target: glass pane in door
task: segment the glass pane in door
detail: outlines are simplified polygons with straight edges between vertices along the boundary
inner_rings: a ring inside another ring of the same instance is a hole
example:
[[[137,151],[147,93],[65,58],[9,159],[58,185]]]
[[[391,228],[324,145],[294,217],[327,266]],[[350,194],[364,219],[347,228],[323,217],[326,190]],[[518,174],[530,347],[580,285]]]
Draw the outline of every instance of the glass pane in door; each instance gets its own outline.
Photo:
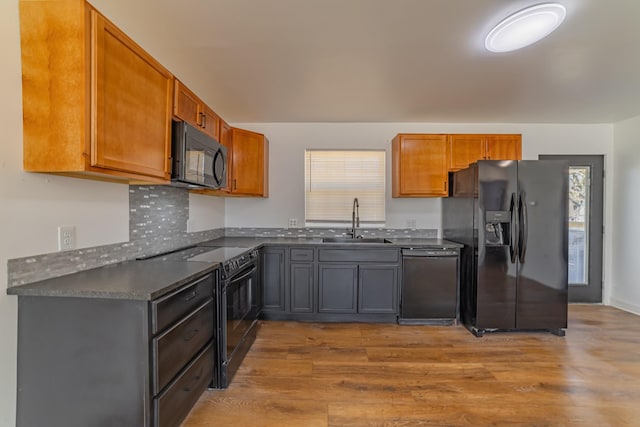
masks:
[[[589,166],[571,166],[569,170],[569,251],[568,280],[571,285],[588,285],[588,259],[589,261],[588,246],[589,238],[588,234],[589,226],[588,222],[590,209],[589,205],[590,183],[590,175],[591,171]]]

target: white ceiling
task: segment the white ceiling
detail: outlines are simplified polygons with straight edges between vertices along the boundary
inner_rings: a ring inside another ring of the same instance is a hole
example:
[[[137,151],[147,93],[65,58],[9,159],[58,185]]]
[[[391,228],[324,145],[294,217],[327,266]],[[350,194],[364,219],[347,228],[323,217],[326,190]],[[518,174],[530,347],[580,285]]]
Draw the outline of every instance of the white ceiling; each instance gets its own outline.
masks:
[[[560,28],[542,41],[516,52],[495,54],[483,50],[483,39],[492,26],[508,15],[541,0],[146,0],[124,1],[132,14],[144,16],[165,40],[167,50],[182,58],[199,58],[192,76],[208,76],[205,99],[229,122],[429,122],[608,123],[640,115],[640,0],[557,0],[567,6],[567,17]]]

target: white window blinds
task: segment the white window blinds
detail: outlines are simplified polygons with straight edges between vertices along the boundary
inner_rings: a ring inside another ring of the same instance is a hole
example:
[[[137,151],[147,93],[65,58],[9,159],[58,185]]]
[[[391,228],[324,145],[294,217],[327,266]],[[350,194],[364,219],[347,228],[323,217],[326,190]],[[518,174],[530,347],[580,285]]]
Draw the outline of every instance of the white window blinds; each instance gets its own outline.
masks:
[[[305,150],[305,217],[307,225],[320,225],[328,223],[351,223],[353,202],[354,198],[358,198],[360,221],[375,225],[384,225],[385,219],[385,151],[359,150]]]

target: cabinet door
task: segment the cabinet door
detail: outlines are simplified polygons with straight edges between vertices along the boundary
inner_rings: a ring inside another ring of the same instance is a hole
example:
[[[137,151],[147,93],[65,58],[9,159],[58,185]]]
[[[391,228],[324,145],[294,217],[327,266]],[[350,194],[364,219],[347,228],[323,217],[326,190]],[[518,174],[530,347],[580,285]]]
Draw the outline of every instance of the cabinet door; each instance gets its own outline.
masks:
[[[90,121],[88,101],[90,89],[86,84],[88,77],[89,61],[86,43],[90,29],[90,14],[85,10],[88,6],[80,2],[29,2],[22,1],[13,3],[19,5],[22,65],[23,170],[39,172],[62,172],[81,171],[90,166],[90,160],[85,157],[91,150],[87,131]]]
[[[231,192],[239,194],[266,197],[268,196],[268,140],[261,134],[241,129],[233,128],[232,133],[233,154],[232,155],[232,169]]]
[[[265,248],[262,253],[262,309],[266,312],[283,312],[286,310],[285,277],[285,248]]]
[[[392,182],[393,197],[439,197],[448,195],[448,150],[447,135],[398,134],[392,143]]]
[[[449,136],[450,148],[450,164],[449,169],[452,171],[463,169],[467,167],[472,163],[485,158],[485,136],[471,134],[467,135],[463,134],[455,134]]]
[[[319,306],[318,311],[322,313],[357,313],[357,275],[358,267],[354,264],[324,264],[322,263],[318,265],[319,271]]]
[[[203,109],[201,117],[201,125],[204,132],[213,138],[219,141],[219,122],[220,118],[211,108],[206,105],[203,105]]]
[[[398,313],[398,265],[359,265],[359,272],[358,313]]]
[[[306,313],[312,313],[315,311],[314,302],[314,296],[315,292],[314,285],[314,263],[292,263],[290,266],[290,272],[291,312]]]
[[[232,149],[232,127],[224,120],[221,117],[218,122],[219,126],[219,132],[218,130],[219,138],[219,142],[227,148],[230,156]]]
[[[518,134],[506,135],[486,135],[487,143],[487,149],[486,159],[491,160],[522,160],[521,145],[521,135]]]
[[[176,79],[175,82],[174,108],[173,113],[177,118],[181,119],[195,127],[202,128],[202,104],[198,97],[182,83]]]
[[[91,83],[93,95],[91,113],[91,166],[136,173],[161,178],[170,178],[169,164],[171,131],[171,111],[173,88],[173,76],[163,67],[117,28],[93,9],[91,13],[92,43]]]

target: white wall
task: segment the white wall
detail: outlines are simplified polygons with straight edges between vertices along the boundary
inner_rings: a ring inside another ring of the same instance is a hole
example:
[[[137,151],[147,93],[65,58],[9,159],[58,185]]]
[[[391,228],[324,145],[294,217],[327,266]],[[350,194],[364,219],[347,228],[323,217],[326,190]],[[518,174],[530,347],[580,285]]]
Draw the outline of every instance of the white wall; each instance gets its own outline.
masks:
[[[78,248],[121,242],[129,240],[129,222],[128,217],[129,193],[126,185],[22,172],[22,124],[20,48],[18,10],[18,0],[0,0],[0,50],[2,57],[2,66],[0,70],[0,91],[2,98],[0,105],[0,127],[2,134],[0,145],[0,341],[0,426],[15,426],[16,386],[17,300],[16,296],[6,296],[7,278],[7,259],[57,251],[57,225],[76,225]],[[190,200],[195,231],[210,228],[218,228],[224,225],[224,199],[191,195]],[[120,12],[121,16],[126,16],[126,5],[122,5]]]
[[[86,247],[128,240],[128,186],[22,172],[21,68],[17,1],[2,1],[0,5],[0,49],[3,65],[0,69],[0,91],[3,95],[0,105],[0,127],[3,131],[0,146],[0,226],[2,230],[0,248],[0,340],[2,347],[0,354],[0,425],[6,426],[15,425],[17,306],[17,297],[6,295],[7,279],[7,259],[56,251],[57,247],[57,225],[76,225],[78,247]]]
[[[288,218],[297,218],[299,224],[304,224],[304,149],[309,148],[356,148],[385,149],[387,153],[387,177],[390,177],[391,162],[390,141],[398,133],[521,133],[523,137],[523,159],[537,159],[539,154],[593,154],[605,156],[605,171],[613,171],[613,124],[580,125],[570,124],[464,124],[457,123],[441,124],[415,123],[241,123],[235,125],[266,134],[270,142],[270,195],[268,199],[228,199],[226,207],[226,227],[256,226],[263,227],[287,227]],[[418,228],[441,228],[440,198],[424,199],[391,199],[391,183],[389,178],[387,182],[387,227],[405,228],[407,219],[416,219]],[[613,280],[612,276],[613,242],[613,192],[614,175],[610,172],[605,181],[604,210],[604,221],[606,232],[604,236],[603,284],[603,303],[609,304]]]
[[[611,304],[640,315],[640,264],[639,260],[640,224],[638,220],[640,209],[640,116],[615,124],[614,129],[615,146],[614,151],[614,178],[616,185],[613,206],[613,266],[613,283],[610,300]]]
[[[231,199],[227,201],[226,216],[226,226],[231,227],[239,227],[252,225],[260,227],[286,227],[289,218],[296,218],[299,225],[304,226],[304,149],[309,148],[327,148],[382,149],[387,151],[387,177],[390,177],[391,165],[390,142],[397,130],[405,126],[394,124],[312,124],[279,123],[275,124],[241,124],[237,126],[264,133],[270,141],[269,156],[270,161],[269,199]],[[408,219],[417,219],[417,228],[440,228],[440,202],[439,198],[427,199],[391,199],[391,182],[388,178],[386,207],[387,213],[386,227],[404,228]]]
[[[521,133],[523,137],[523,159],[537,159],[539,154],[593,154],[605,156],[605,171],[613,171],[613,124],[580,125],[566,124],[464,124],[457,123],[441,124],[415,123],[241,123],[234,125],[266,134],[270,142],[270,194],[268,199],[228,199],[225,213],[226,227],[286,227],[289,218],[296,218],[299,224],[304,224],[304,150],[308,148],[352,148],[385,149],[387,153],[387,177],[390,177],[391,166],[390,140],[398,133]],[[440,198],[422,199],[392,199],[390,178],[387,181],[387,198],[386,202],[387,228],[405,228],[408,219],[415,219],[419,228],[430,228],[441,229]],[[603,280],[603,302],[608,304],[610,300],[612,277],[613,232],[606,232],[604,238]],[[612,230],[614,176],[611,172],[605,181],[605,203],[604,222],[606,230]]]
[[[607,158],[607,170],[611,167],[613,139],[612,125],[556,125],[534,124],[439,124],[395,123],[242,123],[237,126],[264,133],[270,141],[270,194],[268,199],[228,199],[226,210],[226,225],[230,227],[256,226],[265,227],[286,227],[289,218],[296,218],[299,224],[304,224],[304,150],[308,148],[332,149],[349,148],[383,149],[387,151],[387,198],[386,202],[387,228],[406,228],[408,219],[416,219],[418,228],[440,228],[440,199],[392,199],[391,194],[391,139],[398,133],[424,132],[431,133],[523,133],[523,159],[537,159],[538,154],[604,154]]]

